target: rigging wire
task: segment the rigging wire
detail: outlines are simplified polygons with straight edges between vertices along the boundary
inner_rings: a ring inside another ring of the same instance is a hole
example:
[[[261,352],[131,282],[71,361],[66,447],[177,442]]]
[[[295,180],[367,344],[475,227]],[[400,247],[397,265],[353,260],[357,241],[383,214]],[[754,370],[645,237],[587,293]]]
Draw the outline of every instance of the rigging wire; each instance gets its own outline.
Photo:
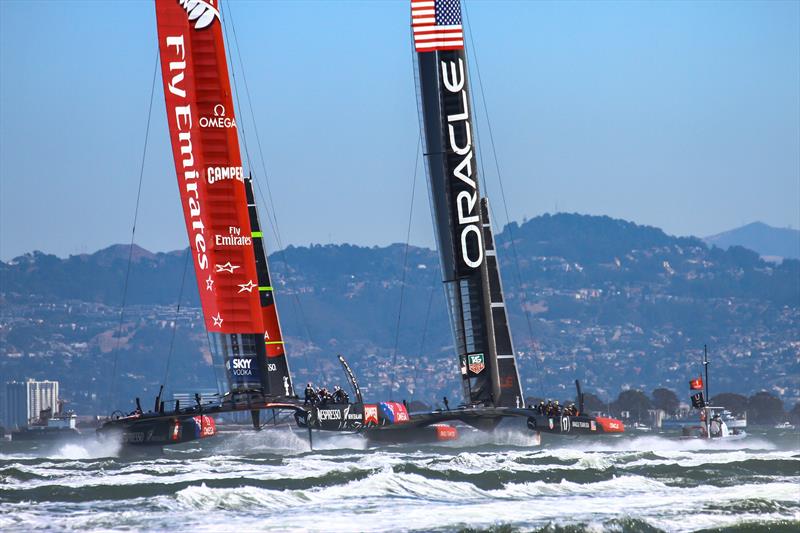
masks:
[[[420,358],[424,352],[423,352],[426,341],[429,320],[433,298],[436,288],[437,284],[438,285],[435,274],[433,278],[433,283],[430,288],[428,302],[423,325],[419,351]],[[417,390],[417,373],[418,369],[417,364],[417,360],[415,357],[414,364],[414,371],[413,375],[414,389]]]
[[[117,374],[117,370],[123,323],[124,323],[124,313],[127,301],[128,288],[131,270],[136,228],[140,203],[144,171],[150,128],[156,81],[159,62],[159,52],[156,48],[156,58],[153,71],[148,113],[146,124],[144,143],[142,153],[133,221],[129,251],[123,290],[123,294],[120,311],[120,316],[117,331],[117,342],[114,349],[112,376],[108,394],[111,406],[113,403],[113,395]]]
[[[392,382],[390,385],[390,396],[396,380],[397,376],[397,353],[399,340],[401,320],[404,297],[408,255],[409,251],[410,233],[411,232],[416,185],[422,141],[420,135],[417,142],[417,146],[412,183],[410,206],[409,211],[401,277],[399,304],[398,309],[392,363]]]
[[[527,295],[522,280],[520,264],[512,229],[500,167],[490,118],[480,71],[477,51],[474,45],[472,26],[469,21],[467,2],[465,0],[464,5],[465,22],[469,29],[470,46],[474,59],[484,114],[489,134],[496,171],[504,209],[512,252],[514,258],[515,270],[519,288],[522,294],[522,306],[526,321],[530,344],[533,352],[533,357],[539,382],[541,393],[544,394],[544,389],[539,361],[536,352],[536,347],[530,315],[527,305]],[[484,187],[486,178],[484,174]]]
[[[174,346],[177,328],[178,319],[180,314],[182,298],[185,284],[187,268],[189,263],[189,259],[191,255],[191,247],[188,247],[185,254],[183,270],[180,286],[175,315],[173,323],[169,348],[164,376],[161,385],[162,387],[166,388]]]
[[[313,346],[313,342],[305,313],[297,291],[292,285],[289,274],[291,267],[286,255],[279,227],[277,213],[275,206],[259,133],[254,114],[254,110],[241,54],[232,7],[229,3],[226,7],[226,13],[230,16],[230,25],[239,62],[252,125],[255,135],[261,169],[263,173],[267,191],[268,204],[264,196],[261,180],[254,180],[259,197],[262,205],[270,205],[267,211],[267,220],[270,225],[278,247],[276,253],[286,269],[285,281],[291,290],[293,307],[302,326],[309,346]],[[228,51],[238,108],[244,110],[240,103],[235,74],[235,65],[230,55],[231,47],[227,46]],[[252,174],[253,168],[247,147],[244,129],[242,128],[241,133],[249,168]],[[327,372],[324,365],[321,365],[324,379],[329,381]],[[302,355],[307,358],[307,352]]]
[[[414,80],[416,108],[418,119],[419,131],[418,136],[419,140],[418,151],[421,147],[423,151],[423,157],[425,156],[426,140],[423,134],[423,120],[422,103],[420,89],[419,71],[417,67],[417,56],[414,42],[413,27],[410,13],[409,16],[409,39],[412,76]],[[434,274],[433,283],[430,290],[419,351],[419,355],[422,355],[426,339],[430,314],[434,293],[438,284],[436,277]],[[418,358],[414,358],[413,363],[413,379],[416,391],[417,362]],[[430,195],[427,195],[429,207],[433,220],[435,220]],[[438,241],[434,237],[434,252],[438,254]],[[426,169],[426,176],[429,176]],[[417,170],[415,165],[415,174]]]

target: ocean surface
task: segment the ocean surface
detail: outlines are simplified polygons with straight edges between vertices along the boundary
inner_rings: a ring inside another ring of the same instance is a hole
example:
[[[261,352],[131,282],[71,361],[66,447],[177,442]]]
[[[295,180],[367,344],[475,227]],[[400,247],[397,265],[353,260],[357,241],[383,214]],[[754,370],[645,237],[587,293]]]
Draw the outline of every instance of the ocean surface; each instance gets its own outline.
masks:
[[[75,444],[54,443],[33,447],[20,443],[0,443],[0,531],[63,530],[268,531],[688,531],[711,530],[756,531],[800,531],[800,436],[797,432],[761,431],[739,441],[687,441],[671,435],[629,434],[613,437],[571,439],[545,436],[538,447],[530,435],[515,431],[464,435],[461,442],[435,445],[368,448],[358,435],[316,437],[312,451],[303,435],[286,427],[255,432],[225,433],[201,444],[191,443],[159,453],[126,457],[115,443],[89,439]]]

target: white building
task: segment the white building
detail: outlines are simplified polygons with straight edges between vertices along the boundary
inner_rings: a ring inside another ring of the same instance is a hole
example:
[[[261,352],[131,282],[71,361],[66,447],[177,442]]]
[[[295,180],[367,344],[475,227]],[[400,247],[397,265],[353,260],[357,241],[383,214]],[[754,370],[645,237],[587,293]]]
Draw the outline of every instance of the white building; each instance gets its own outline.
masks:
[[[54,416],[58,412],[59,385],[58,381],[37,381],[30,379],[25,382],[6,382],[4,407],[5,415],[3,422],[7,429],[26,426],[38,419],[42,410],[51,409]]]

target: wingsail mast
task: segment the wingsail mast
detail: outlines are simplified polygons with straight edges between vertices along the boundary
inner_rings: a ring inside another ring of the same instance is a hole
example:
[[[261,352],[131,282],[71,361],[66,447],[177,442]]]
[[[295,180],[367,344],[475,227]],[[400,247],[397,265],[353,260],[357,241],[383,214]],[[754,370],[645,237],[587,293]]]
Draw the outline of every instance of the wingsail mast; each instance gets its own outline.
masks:
[[[480,195],[474,131],[472,118],[460,2],[456,0],[411,0],[411,20],[418,72],[418,95],[422,121],[426,167],[448,311],[461,370],[463,390],[467,403],[511,407],[525,407],[509,328],[491,228],[488,203]]]
[[[256,209],[251,178],[243,171],[223,38],[218,0],[155,0],[162,76],[170,135],[181,199],[206,327],[211,341],[212,356],[225,365],[227,378],[224,387],[228,394],[259,393],[264,396],[293,396],[293,390],[270,279],[263,236]]]

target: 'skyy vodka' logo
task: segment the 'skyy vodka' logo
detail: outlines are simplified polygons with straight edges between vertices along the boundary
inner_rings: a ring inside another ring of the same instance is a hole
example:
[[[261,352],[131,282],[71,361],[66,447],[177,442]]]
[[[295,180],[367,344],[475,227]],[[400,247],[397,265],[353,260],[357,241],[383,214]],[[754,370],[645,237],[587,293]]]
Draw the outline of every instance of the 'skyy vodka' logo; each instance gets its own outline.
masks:
[[[228,367],[231,372],[233,376],[249,376],[253,375],[253,371],[252,367],[253,359],[239,358],[233,358],[228,361]]]
[[[455,198],[458,223],[460,231],[461,256],[465,264],[471,268],[478,268],[483,263],[484,251],[478,206],[478,194],[476,181],[473,177],[473,156],[470,119],[466,86],[466,78],[463,61],[459,58],[457,63],[453,61],[441,61],[442,82],[449,93],[458,94],[462,101],[461,111],[447,116],[448,137],[451,150],[462,158],[453,171],[453,176],[467,186],[467,190],[460,190]],[[457,144],[457,129],[463,129],[465,139],[463,147]],[[469,247],[468,241],[476,242],[477,246]],[[474,257],[470,256],[470,250],[478,254]]]
[[[188,15],[188,19],[195,22],[195,29],[199,30],[210,26],[214,20],[220,18],[220,14],[218,10],[214,5],[217,0],[178,0],[179,5],[185,9]]]

